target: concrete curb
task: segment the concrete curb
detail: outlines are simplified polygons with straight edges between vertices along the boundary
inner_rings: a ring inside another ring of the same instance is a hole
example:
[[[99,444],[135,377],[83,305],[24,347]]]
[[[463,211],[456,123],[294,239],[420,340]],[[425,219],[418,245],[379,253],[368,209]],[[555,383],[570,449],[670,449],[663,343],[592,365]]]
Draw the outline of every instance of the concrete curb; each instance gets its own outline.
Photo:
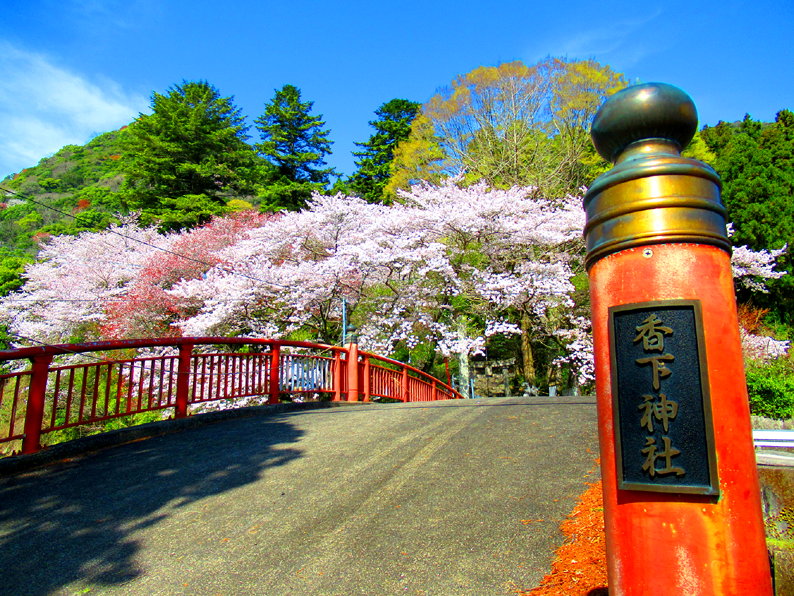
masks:
[[[31,470],[62,460],[83,455],[118,445],[142,439],[181,431],[186,429],[230,420],[297,412],[311,410],[372,404],[361,402],[321,402],[283,403],[273,405],[255,406],[196,414],[180,419],[168,419],[110,431],[46,447],[40,451],[32,454],[8,456],[0,460],[0,477]]]
[[[789,468],[794,467],[794,455],[790,454],[790,453],[770,451],[760,451],[756,450],[756,461],[759,466],[785,467]]]

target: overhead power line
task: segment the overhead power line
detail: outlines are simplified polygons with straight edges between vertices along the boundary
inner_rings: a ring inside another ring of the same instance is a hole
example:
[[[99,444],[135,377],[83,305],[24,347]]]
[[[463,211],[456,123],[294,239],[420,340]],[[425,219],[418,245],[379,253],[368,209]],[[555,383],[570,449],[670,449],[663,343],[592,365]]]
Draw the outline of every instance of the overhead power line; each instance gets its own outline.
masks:
[[[211,269],[222,264],[214,264],[163,248],[142,240],[128,236],[112,229],[107,229],[105,232],[111,233],[131,241],[136,242],[183,259],[203,265]],[[21,194],[9,189],[2,189],[5,191],[22,198],[32,203],[51,210],[55,212],[75,220],[77,219],[74,215],[61,210],[36,200],[26,195]],[[223,268],[224,272],[264,284],[269,285],[273,285],[282,288],[286,288],[287,286],[270,282],[238,272],[232,269]]]

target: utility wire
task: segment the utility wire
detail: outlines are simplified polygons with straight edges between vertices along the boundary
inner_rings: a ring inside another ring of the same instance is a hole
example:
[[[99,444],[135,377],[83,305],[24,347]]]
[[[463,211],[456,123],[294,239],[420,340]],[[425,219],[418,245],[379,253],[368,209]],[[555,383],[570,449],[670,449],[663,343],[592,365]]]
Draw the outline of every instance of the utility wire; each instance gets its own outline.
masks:
[[[126,239],[172,255],[190,261],[212,268],[221,264],[214,264],[181,254],[123,234],[112,229],[107,229],[104,231],[115,234]],[[26,195],[21,194],[9,189],[1,189],[30,202],[48,209],[72,219],[77,219],[74,215],[38,201]],[[283,288],[289,287],[265,281],[236,271],[224,268],[223,270],[228,273],[261,283],[273,285]]]
[[[219,265],[210,263],[181,254],[126,235],[108,228],[106,231],[131,241],[139,243],[160,251],[212,268]],[[65,216],[76,220],[75,216],[66,212],[9,189],[3,187],[4,191]],[[284,285],[266,281],[255,277],[224,268],[225,272],[267,285],[272,285],[282,288],[288,288]],[[83,299],[42,299],[38,300],[12,299],[17,302],[95,302],[95,300]],[[49,344],[12,333],[8,333],[24,341],[29,341],[44,346],[51,346],[55,344]],[[88,357],[103,363],[118,363],[123,361],[103,359],[84,354]],[[241,299],[222,299],[214,298],[212,302],[235,302]],[[140,265],[129,263],[128,265],[144,268]],[[73,354],[80,354],[78,351]]]

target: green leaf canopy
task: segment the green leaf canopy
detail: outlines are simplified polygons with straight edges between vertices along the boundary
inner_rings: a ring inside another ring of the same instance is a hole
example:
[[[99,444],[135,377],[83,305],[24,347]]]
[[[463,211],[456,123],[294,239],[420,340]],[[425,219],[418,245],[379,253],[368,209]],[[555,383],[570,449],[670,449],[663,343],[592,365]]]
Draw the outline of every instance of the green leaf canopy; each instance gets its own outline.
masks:
[[[394,152],[398,144],[407,140],[410,134],[412,122],[421,108],[421,104],[403,99],[394,99],[382,105],[375,113],[378,119],[368,122],[375,130],[367,142],[355,144],[364,150],[352,154],[359,159],[356,162],[357,170],[349,180],[349,187],[353,192],[371,203],[384,202],[384,191],[391,175]]]
[[[125,179],[122,191],[130,207],[142,210],[145,219],[159,221],[164,229],[180,229],[204,223],[213,215],[225,212],[225,206],[230,194],[243,194],[252,192],[256,169],[256,157],[252,147],[247,142],[247,127],[232,97],[222,97],[217,89],[205,81],[184,82],[176,85],[164,95],[153,93],[151,103],[152,115],[141,115],[131,126],[124,145],[121,164]]]

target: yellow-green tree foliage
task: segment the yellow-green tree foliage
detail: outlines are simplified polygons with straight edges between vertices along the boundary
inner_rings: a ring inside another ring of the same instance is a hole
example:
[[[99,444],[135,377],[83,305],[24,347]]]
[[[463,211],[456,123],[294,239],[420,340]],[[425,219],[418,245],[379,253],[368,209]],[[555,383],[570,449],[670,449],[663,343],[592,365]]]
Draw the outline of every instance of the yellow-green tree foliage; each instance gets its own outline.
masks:
[[[701,131],[697,131],[695,135],[686,148],[682,152],[682,156],[699,160],[713,167],[716,167],[717,158],[716,154],[712,151],[702,138]]]
[[[516,185],[537,187],[539,193],[549,196],[563,195],[591,182],[603,164],[591,148],[589,127],[593,117],[605,98],[628,85],[623,75],[593,60],[568,61],[557,58],[547,58],[532,66],[516,61],[493,66],[482,66],[464,75],[459,75],[422,107],[422,120],[414,121],[417,129],[406,142],[412,149],[404,148],[399,163],[395,154],[394,181],[402,177],[423,178],[424,163],[414,148],[430,149],[433,145],[444,154],[439,167],[442,174],[450,175],[465,172],[467,181],[486,180],[490,186],[505,188]],[[433,134],[428,133],[428,120]]]
[[[440,144],[440,140],[435,136],[432,122],[420,112],[412,122],[410,135],[408,139],[398,144],[394,151],[390,178],[384,189],[384,195],[388,203],[397,200],[397,189],[408,190],[410,186],[424,181],[437,185],[441,179],[443,161],[445,156]]]

